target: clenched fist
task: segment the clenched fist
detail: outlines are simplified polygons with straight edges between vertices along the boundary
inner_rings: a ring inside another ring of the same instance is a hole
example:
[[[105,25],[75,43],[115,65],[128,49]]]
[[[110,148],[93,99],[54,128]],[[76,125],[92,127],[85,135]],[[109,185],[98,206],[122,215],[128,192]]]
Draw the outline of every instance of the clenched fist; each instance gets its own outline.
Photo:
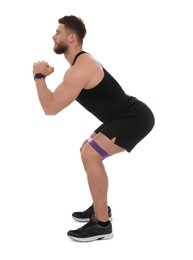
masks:
[[[49,75],[54,72],[54,67],[51,67],[47,62],[43,61],[40,62],[39,60],[38,62],[34,63],[33,64],[33,76],[38,73],[40,73],[44,75],[45,75],[45,77]]]

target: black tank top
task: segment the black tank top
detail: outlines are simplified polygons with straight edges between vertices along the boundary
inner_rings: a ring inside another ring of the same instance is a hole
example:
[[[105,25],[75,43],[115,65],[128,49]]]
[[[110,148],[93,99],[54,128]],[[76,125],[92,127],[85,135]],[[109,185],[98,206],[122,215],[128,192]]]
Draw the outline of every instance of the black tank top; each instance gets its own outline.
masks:
[[[138,100],[134,97],[130,96],[125,93],[117,81],[103,68],[104,76],[100,83],[91,89],[83,89],[79,95],[76,99],[81,105],[95,116],[102,122],[107,122],[115,119],[122,118],[126,116],[131,112],[129,108],[133,103]],[[81,51],[75,57],[72,66],[74,65],[78,56],[87,52]]]

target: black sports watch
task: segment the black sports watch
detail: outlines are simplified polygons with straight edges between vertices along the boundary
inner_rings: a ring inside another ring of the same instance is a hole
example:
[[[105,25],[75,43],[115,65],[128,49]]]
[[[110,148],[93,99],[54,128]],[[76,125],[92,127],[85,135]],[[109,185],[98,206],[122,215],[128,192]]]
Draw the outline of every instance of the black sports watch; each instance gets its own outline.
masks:
[[[37,79],[46,78],[44,77],[46,76],[41,73],[36,73],[34,76],[34,80]]]

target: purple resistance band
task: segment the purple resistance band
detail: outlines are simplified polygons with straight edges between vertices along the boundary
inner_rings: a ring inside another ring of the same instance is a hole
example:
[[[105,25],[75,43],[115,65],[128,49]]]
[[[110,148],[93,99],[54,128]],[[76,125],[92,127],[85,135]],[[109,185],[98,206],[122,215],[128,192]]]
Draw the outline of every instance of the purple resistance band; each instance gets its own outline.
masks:
[[[97,151],[104,159],[110,155],[104,150],[90,137],[88,138],[87,139],[88,143],[96,150],[94,151]]]

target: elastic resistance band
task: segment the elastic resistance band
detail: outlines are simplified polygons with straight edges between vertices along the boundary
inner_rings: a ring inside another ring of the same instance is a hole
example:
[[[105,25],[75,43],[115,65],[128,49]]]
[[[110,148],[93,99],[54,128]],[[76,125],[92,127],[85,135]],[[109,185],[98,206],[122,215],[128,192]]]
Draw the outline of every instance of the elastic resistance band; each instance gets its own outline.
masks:
[[[110,155],[104,150],[103,151],[103,147],[102,149],[90,136],[87,140],[88,142],[95,150],[96,151],[101,155],[104,159]]]

